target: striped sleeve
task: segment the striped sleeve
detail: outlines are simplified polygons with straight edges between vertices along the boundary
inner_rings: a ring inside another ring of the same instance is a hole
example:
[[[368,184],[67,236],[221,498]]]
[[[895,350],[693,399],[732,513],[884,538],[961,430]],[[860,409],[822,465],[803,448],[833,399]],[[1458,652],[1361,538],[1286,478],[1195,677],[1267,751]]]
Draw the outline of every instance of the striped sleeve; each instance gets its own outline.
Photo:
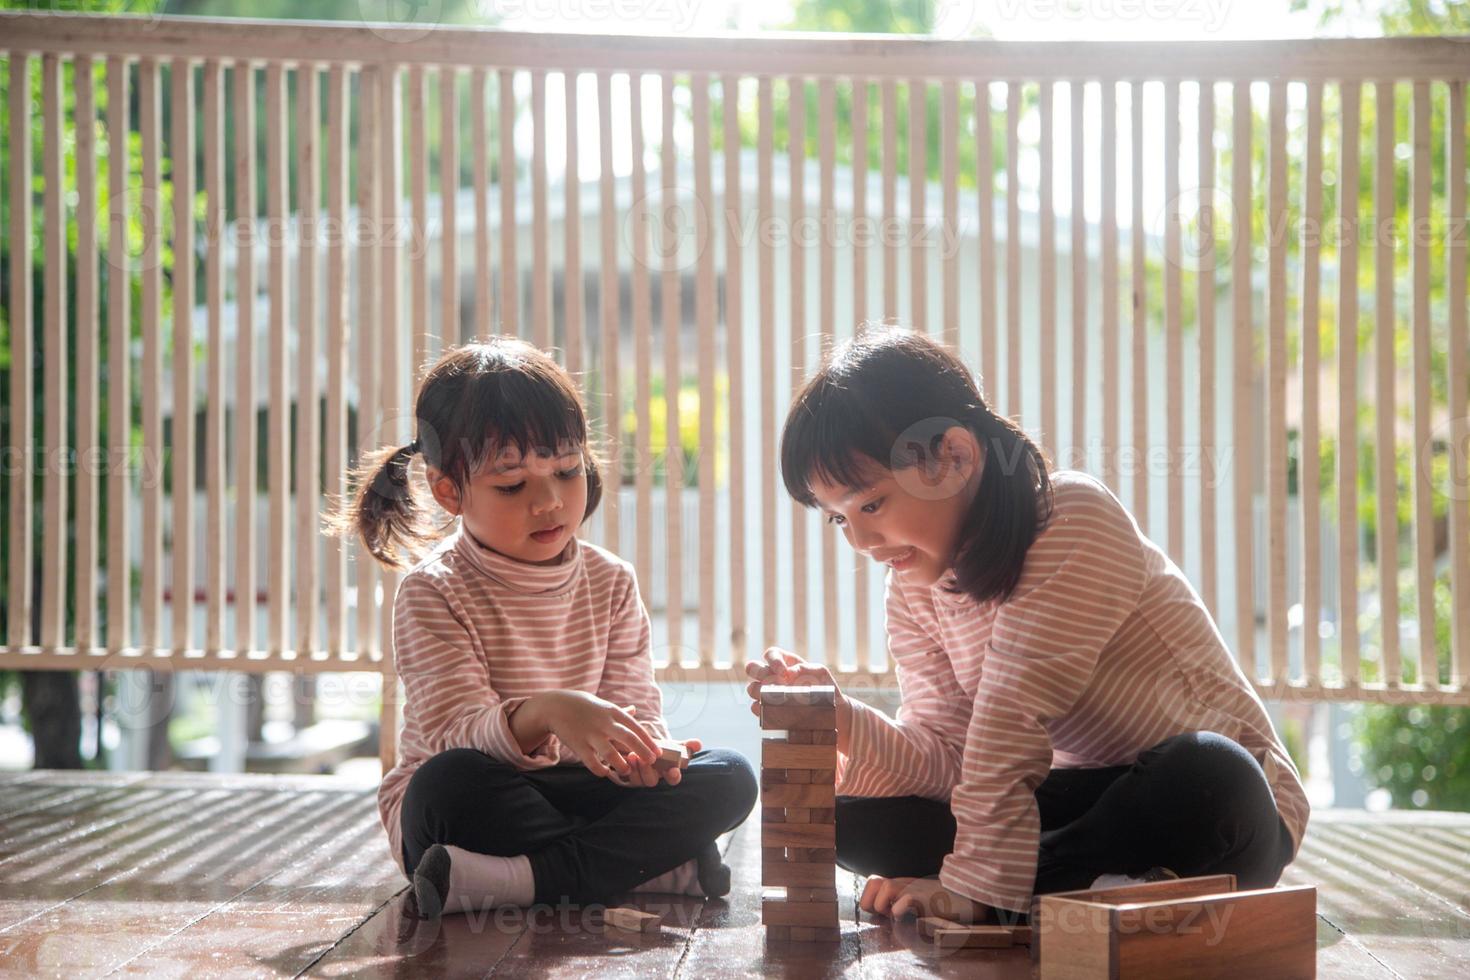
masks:
[[[405,686],[406,703],[415,708],[426,757],[453,748],[474,748],[501,762],[527,770],[555,765],[560,759],[559,741],[553,734],[528,754],[522,751],[509,726],[509,716],[526,698],[502,699],[488,681],[485,666],[472,641],[467,617],[458,613],[450,599],[427,575],[409,574],[401,583],[395,599],[393,632],[398,673]]]
[[[1034,884],[1040,839],[1039,814],[1033,793],[1049,772],[1053,753],[1047,722],[1067,715],[1093,681],[1100,653],[1137,606],[1146,578],[1144,555],[1131,519],[1114,500],[1094,498],[1070,508],[1043,531],[1029,549],[1017,593],[998,607],[965,746],[961,776],[951,801],[958,825],[954,850],[945,860],[940,879],[945,889],[997,908],[1022,911],[1028,907]]]
[[[896,719],[853,698],[847,757],[841,773],[839,791],[845,795],[874,796],[914,795],[946,801],[958,778],[969,702],[941,645],[915,622],[902,592],[889,578],[886,599],[889,646],[902,701]]]
[[[649,617],[641,599],[635,575],[628,566],[621,566],[619,578],[621,597],[615,601],[606,656],[597,696],[620,706],[634,705],[638,708],[635,717],[655,738],[669,738],[669,733],[663,715],[661,693],[654,679]]]

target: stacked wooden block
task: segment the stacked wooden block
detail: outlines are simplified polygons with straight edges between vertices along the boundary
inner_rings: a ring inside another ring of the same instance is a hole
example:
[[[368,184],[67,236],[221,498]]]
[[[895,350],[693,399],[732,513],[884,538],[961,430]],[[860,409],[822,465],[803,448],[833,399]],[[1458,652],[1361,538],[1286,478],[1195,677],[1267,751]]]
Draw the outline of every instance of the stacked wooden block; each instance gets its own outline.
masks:
[[[835,820],[836,726],[835,689],[830,686],[792,687],[768,685],[761,688],[761,728],[767,732],[785,732],[784,737],[767,736],[762,742],[762,885],[785,891],[764,896],[761,915],[770,941],[836,941],[840,938],[836,889]]]

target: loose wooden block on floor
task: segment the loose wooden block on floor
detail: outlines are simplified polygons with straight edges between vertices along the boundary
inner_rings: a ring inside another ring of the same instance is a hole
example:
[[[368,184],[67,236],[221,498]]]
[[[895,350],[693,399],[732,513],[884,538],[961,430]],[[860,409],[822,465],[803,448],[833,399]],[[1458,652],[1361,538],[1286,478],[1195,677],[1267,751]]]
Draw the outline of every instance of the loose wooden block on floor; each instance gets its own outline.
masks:
[[[917,924],[921,935],[943,949],[1003,948],[1017,944],[1016,930],[1010,927],[987,925],[969,925],[938,917],[920,917]]]
[[[611,907],[604,912],[604,923],[608,926],[629,932],[648,933],[658,932],[662,926],[664,916],[626,907]]]

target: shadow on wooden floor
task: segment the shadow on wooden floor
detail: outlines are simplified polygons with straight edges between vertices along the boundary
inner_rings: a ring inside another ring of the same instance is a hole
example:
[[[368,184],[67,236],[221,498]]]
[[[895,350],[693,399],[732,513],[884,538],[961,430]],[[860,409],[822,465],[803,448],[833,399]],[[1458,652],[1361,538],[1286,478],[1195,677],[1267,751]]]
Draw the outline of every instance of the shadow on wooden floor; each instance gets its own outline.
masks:
[[[628,904],[665,914],[663,935],[631,943],[605,936],[588,910],[547,908],[452,915],[431,923],[417,918],[378,823],[374,787],[330,777],[144,773],[29,772],[0,774],[0,975],[9,976],[375,976],[818,977],[1030,977],[1033,969],[1025,949],[938,954],[921,940],[912,922],[892,922],[857,913],[855,876],[838,873],[843,929],[840,944],[767,945],[759,920],[759,839],[754,819],[723,841],[737,884],[728,901],[636,895]],[[1315,814],[1307,844],[1283,881],[1319,885],[1319,974],[1325,977],[1406,978],[1470,976],[1470,814],[1326,812]]]

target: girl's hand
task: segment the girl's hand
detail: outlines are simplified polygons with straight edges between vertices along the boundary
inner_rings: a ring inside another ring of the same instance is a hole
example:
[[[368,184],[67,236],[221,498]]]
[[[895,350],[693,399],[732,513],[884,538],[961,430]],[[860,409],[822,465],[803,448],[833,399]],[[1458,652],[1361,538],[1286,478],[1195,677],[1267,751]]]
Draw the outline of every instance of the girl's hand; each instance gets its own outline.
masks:
[[[635,719],[631,711],[586,692],[567,690],[547,692],[545,708],[548,729],[573,751],[590,771],[604,778],[613,778],[615,773],[625,776],[632,772],[631,760],[642,759],[649,767],[658,757],[658,747],[652,735]]]
[[[682,770],[675,766],[660,772],[651,765],[646,765],[637,757],[630,759],[631,770],[628,775],[615,774],[609,778],[618,784],[630,787],[650,788],[657,785],[661,780],[672,786],[678,785],[682,778]],[[698,739],[681,740],[691,756],[702,748],[702,742]],[[630,706],[628,711],[636,711],[634,707]]]
[[[897,919],[909,914],[917,916],[936,916],[964,924],[976,924],[983,920],[988,910],[985,906],[945,889],[936,878],[887,878],[872,876],[866,881],[858,906],[864,911]]]
[[[849,725],[851,717],[851,705],[826,666],[809,662],[795,654],[777,647],[771,647],[766,650],[763,661],[748,662],[744,670],[751,681],[747,686],[747,692],[752,701],[750,709],[755,716],[760,717],[760,689],[764,684],[798,686],[832,686],[836,691],[838,747],[845,755],[847,750]]]
[[[747,686],[747,693],[752,699],[751,711],[759,716],[760,687],[765,684],[797,686],[838,686],[827,666],[808,662],[795,654],[777,647],[771,647],[766,650],[763,661],[748,662],[744,669],[751,681]]]

